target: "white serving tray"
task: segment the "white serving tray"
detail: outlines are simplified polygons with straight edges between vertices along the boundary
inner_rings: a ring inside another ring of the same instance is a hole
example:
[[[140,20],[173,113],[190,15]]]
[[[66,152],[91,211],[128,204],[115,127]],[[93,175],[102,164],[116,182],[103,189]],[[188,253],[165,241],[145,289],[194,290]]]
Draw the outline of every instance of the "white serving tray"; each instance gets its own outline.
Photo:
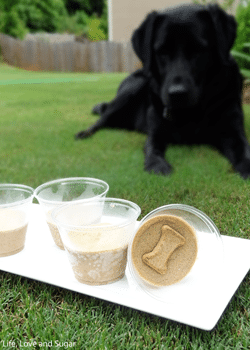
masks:
[[[54,243],[39,204],[32,204],[30,220],[24,250],[17,254],[12,256],[0,258],[0,270],[12,273],[70,290],[91,296],[175,321],[209,331],[214,328],[240,284],[250,269],[250,240],[225,236],[222,236],[224,247],[224,266],[220,274],[220,279],[210,280],[203,288],[192,290],[192,283],[187,284],[190,290],[187,303],[182,303],[181,298],[182,293],[185,289],[185,284],[174,285],[180,293],[176,293],[176,297],[171,296],[171,300],[164,302],[155,299],[146,293],[135,284],[127,268],[125,277],[121,280],[111,284],[100,286],[91,286],[79,283],[74,276],[65,251],[60,250]],[[211,259],[213,259],[213,255],[211,251]]]

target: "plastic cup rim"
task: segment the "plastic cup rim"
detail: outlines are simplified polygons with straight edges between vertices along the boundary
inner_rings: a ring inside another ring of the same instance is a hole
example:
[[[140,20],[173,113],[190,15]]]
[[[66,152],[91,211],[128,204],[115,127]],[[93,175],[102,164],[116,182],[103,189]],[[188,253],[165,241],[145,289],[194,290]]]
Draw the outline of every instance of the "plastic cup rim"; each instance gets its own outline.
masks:
[[[109,187],[108,183],[100,179],[93,178],[87,177],[71,177],[67,178],[62,178],[49,181],[42,184],[37,187],[34,191],[34,196],[40,203],[40,201],[44,203],[45,204],[60,205],[63,203],[70,203],[76,201],[81,201],[96,200],[97,198],[101,198],[106,195],[109,189]],[[89,198],[76,200],[68,201],[49,200],[40,197],[39,194],[42,190],[51,185],[63,182],[69,183],[75,181],[80,181],[78,180],[88,181],[93,183],[100,184],[104,185],[106,188],[104,192],[98,195]]]
[[[29,202],[32,202],[34,195],[34,189],[31,187],[26,185],[18,184],[10,184],[6,183],[4,184],[0,184],[0,191],[3,189],[13,189],[22,190],[29,193],[30,194],[29,197],[28,197],[24,199],[7,203],[0,204],[0,208],[4,208],[9,207],[19,206]]]
[[[218,236],[220,237],[220,233],[219,230],[215,224],[211,219],[209,216],[208,216],[202,211],[192,206],[184,204],[180,204],[176,203],[177,204],[170,204],[164,205],[155,209],[150,212],[144,217],[142,219],[140,223],[142,223],[148,219],[151,215],[162,210],[167,209],[181,209],[185,211],[189,212],[199,217],[207,226],[212,225]]]
[[[51,212],[51,216],[54,222],[60,227],[60,226],[66,229],[82,230],[83,229],[87,228],[91,228],[92,224],[84,225],[70,225],[60,222],[56,217],[57,214],[64,209],[72,206],[84,204],[83,205],[87,204],[87,202],[94,202],[94,200],[90,199],[89,201],[83,200],[79,200],[75,202],[68,202],[67,204],[63,204],[56,208]],[[131,201],[123,199],[108,197],[106,198],[100,198],[99,202],[100,201],[104,202],[104,204],[109,202],[113,202],[119,204],[126,204],[131,207],[135,210],[135,214],[128,219],[126,220],[121,224],[117,225],[112,225],[111,223],[110,227],[115,226],[123,227],[127,225],[138,218],[141,212],[141,208],[135,203]],[[101,225],[95,224],[94,229],[103,228],[103,225]]]
[[[144,223],[152,214],[159,212],[162,210],[171,209],[180,209],[187,212],[192,213],[205,223],[208,228],[213,228],[215,235],[220,245],[223,253],[223,248],[221,236],[219,230],[211,218],[202,211],[194,207],[189,205],[176,203],[177,204],[170,204],[164,205],[153,210],[144,216],[140,222],[140,225]],[[155,299],[167,303],[168,301],[163,298],[154,295],[154,289],[163,288],[169,286],[163,286],[155,287],[144,279],[140,277],[134,266],[132,259],[132,254],[131,252],[134,238],[137,231],[136,231],[129,244],[128,251],[128,268],[130,272],[132,278],[136,285],[148,295],[149,295]]]

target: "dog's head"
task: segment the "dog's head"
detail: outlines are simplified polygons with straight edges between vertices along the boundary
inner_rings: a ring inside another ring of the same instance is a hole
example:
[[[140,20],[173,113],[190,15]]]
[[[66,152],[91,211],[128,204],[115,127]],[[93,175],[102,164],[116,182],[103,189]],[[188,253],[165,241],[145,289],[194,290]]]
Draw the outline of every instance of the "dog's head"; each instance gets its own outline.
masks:
[[[141,25],[134,33],[132,37],[132,42],[134,50],[143,63],[143,69],[146,75],[151,79],[154,91],[160,96],[163,105],[169,108],[191,107],[197,104],[202,91],[203,86],[209,77],[214,74],[218,74],[221,66],[230,65],[230,50],[233,44],[236,34],[236,23],[233,17],[225,12],[217,5],[182,5],[182,6],[171,8],[161,12],[153,12],[149,14]]]

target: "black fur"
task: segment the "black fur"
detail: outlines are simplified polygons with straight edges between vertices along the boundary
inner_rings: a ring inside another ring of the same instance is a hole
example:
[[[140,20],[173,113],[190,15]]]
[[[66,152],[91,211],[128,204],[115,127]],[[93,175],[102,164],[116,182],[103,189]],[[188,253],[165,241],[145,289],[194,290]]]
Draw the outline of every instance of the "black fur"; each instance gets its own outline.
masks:
[[[250,147],[245,136],[243,116],[241,102],[242,80],[238,67],[230,53],[236,34],[236,23],[233,17],[225,12],[217,5],[183,5],[162,11],[150,13],[132,36],[132,43],[136,53],[143,63],[143,68],[130,75],[121,83],[116,96],[111,102],[98,104],[92,111],[102,116],[90,129],[77,133],[76,138],[87,138],[101,128],[121,128],[143,132],[148,135],[145,147],[145,171],[167,175],[171,173],[172,168],[165,158],[165,152],[168,144],[208,144],[217,148],[231,163],[237,172],[244,178],[250,177]]]

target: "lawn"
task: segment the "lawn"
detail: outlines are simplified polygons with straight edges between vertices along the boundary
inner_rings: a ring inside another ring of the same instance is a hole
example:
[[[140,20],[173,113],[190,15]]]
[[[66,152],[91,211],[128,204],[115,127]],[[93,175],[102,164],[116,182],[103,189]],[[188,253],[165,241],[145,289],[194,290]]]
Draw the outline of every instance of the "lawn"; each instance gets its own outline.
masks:
[[[222,234],[250,239],[250,217],[249,194],[250,180],[244,181],[233,170],[230,164],[215,150],[205,146],[171,146],[167,152],[167,158],[174,168],[174,173],[169,177],[150,175],[143,171],[144,156],[142,151],[146,135],[120,130],[102,130],[88,140],[74,141],[74,134],[95,122],[97,117],[91,114],[91,109],[95,103],[113,98],[119,83],[127,74],[28,72],[3,65],[0,68],[0,103],[1,107],[0,122],[0,182],[20,183],[35,187],[46,181],[62,177],[83,176],[101,178],[109,183],[110,189],[108,196],[128,199],[137,203],[142,209],[141,218],[153,209],[165,204],[178,203],[191,205],[205,212],[215,223]],[[182,350],[205,349],[250,349],[250,277],[249,273],[233,298],[216,328],[210,332],[203,331],[106,302],[6,273],[0,272],[0,349],[10,349],[14,347],[9,342],[14,341],[18,350],[26,342],[43,342],[43,348],[39,345],[25,348],[36,349],[49,348],[49,341],[54,341],[52,349],[67,347],[67,342],[76,342],[74,349],[178,349]],[[250,106],[244,105],[247,135],[250,141]],[[58,347],[54,344],[56,340],[60,342]]]

